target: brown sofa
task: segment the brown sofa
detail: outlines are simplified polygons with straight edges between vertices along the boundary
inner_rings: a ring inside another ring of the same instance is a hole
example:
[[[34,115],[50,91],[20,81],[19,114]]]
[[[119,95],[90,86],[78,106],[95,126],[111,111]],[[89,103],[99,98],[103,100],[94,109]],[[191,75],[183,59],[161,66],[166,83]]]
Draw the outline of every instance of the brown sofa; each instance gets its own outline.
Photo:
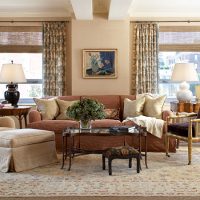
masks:
[[[135,100],[135,95],[94,95],[92,96],[60,96],[57,98],[66,101],[79,100],[84,97],[93,98],[104,104],[105,108],[110,109],[118,109],[119,111],[120,119],[106,119],[96,120],[92,122],[92,127],[107,127],[127,125],[122,123],[123,119],[123,106],[124,98],[128,98],[132,100]],[[41,113],[36,110],[32,110],[29,114],[29,121],[28,128],[42,129],[54,131],[56,135],[56,146],[58,151],[61,151],[62,145],[62,132],[64,128],[70,127],[74,127],[79,128],[79,123],[75,121],[71,120],[42,120]],[[85,136],[80,139],[76,138],[76,145],[80,144],[81,148],[92,149],[102,149],[113,146],[119,146],[123,145],[125,141],[131,145],[136,145],[136,140],[133,140],[132,137],[126,136],[127,137],[120,136],[116,137],[116,136],[103,137]],[[163,152],[165,151],[164,142],[164,137],[160,139],[149,133],[147,139],[148,143],[147,150],[150,151]],[[170,139],[170,151],[175,153],[175,141]],[[162,116],[164,120],[169,113],[169,111],[163,111]]]

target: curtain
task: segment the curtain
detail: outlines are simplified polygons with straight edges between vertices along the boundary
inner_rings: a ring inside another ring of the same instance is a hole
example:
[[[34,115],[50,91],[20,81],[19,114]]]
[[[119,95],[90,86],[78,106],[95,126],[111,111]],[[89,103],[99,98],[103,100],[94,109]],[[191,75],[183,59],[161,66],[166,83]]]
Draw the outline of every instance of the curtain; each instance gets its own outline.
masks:
[[[44,22],[43,25],[43,92],[44,96],[60,96],[64,94],[65,88],[65,81],[66,49],[66,22]]]
[[[134,94],[147,93],[157,93],[158,91],[158,28],[157,24],[151,23],[150,24],[146,23],[138,23],[133,27],[136,29],[131,32],[136,35],[132,37],[134,38],[133,44],[133,48],[135,48],[135,54],[134,61],[135,61],[132,65],[132,93]]]

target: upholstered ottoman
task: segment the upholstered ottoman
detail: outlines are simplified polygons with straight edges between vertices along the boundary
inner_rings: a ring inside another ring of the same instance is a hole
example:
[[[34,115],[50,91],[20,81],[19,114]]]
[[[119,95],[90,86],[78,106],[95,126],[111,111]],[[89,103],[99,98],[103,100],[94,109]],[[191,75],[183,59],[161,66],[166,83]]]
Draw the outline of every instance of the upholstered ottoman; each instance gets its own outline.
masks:
[[[133,148],[134,147],[126,146],[121,146],[119,147],[115,147],[109,148],[103,152],[102,156],[103,170],[105,170],[105,158],[109,158],[108,159],[109,175],[112,175],[112,160],[115,159],[129,159],[129,168],[133,167],[132,166],[132,158],[136,158],[137,162],[137,173],[141,172],[140,171],[140,156],[139,151]]]
[[[55,136],[54,132],[50,131],[33,129],[14,129],[10,130],[0,131],[0,172],[16,171],[17,172],[26,170],[56,162],[57,161],[57,157],[55,145]]]

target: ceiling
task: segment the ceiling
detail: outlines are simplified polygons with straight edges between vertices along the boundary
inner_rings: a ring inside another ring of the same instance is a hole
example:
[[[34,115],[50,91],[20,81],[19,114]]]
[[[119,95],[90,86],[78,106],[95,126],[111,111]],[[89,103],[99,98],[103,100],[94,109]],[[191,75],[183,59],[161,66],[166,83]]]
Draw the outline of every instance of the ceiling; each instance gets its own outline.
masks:
[[[108,16],[108,20],[123,20],[130,17],[132,21],[133,20],[143,20],[147,21],[156,20],[186,20],[195,21],[200,20],[200,1],[196,0],[169,0],[165,1],[159,0],[35,0],[31,1],[23,0],[0,0],[0,21],[3,21],[5,19],[12,19],[13,21],[19,18],[75,18],[78,20],[92,20],[96,14],[104,14]]]

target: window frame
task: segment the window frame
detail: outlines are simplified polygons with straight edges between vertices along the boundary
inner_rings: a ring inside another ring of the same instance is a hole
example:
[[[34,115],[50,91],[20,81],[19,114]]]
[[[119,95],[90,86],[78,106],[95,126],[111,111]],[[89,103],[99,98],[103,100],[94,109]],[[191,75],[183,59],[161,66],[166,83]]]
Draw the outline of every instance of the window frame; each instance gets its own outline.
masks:
[[[159,52],[195,52],[200,52],[200,44],[159,44]],[[200,32],[200,26],[160,26],[159,30],[159,34],[161,32]],[[170,80],[166,79],[160,79],[159,77],[159,81],[158,84],[169,84],[170,82]],[[176,100],[176,97],[173,97],[169,98],[168,96],[167,100],[169,101]],[[173,83],[172,81],[171,83]]]
[[[43,45],[0,45],[0,53],[42,53],[43,49]],[[42,32],[42,25],[32,26],[27,26],[23,25],[25,26],[0,26],[0,32]],[[28,81],[25,83],[19,83],[22,84],[41,84],[43,83],[42,79],[25,79]],[[19,103],[20,104],[31,104],[33,103],[33,99],[31,98],[20,98]]]

